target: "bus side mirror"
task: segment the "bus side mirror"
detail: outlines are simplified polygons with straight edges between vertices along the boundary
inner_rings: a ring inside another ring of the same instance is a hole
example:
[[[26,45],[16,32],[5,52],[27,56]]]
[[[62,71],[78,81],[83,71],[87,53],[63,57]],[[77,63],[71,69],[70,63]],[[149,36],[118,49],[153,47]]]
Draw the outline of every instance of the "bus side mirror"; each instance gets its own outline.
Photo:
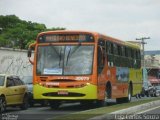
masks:
[[[30,45],[28,51],[27,55],[29,59],[29,61],[32,65],[33,64],[35,63],[30,59],[32,55],[32,49],[36,49],[35,48],[36,43],[34,43]]]

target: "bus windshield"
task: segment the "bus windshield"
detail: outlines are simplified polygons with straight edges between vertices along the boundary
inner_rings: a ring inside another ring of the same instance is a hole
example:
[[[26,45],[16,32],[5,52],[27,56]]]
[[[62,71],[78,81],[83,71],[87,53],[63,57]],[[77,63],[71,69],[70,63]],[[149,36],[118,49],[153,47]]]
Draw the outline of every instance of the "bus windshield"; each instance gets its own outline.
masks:
[[[51,45],[49,46],[39,46],[38,49],[37,54],[38,52],[37,59],[37,75],[88,75],[92,73],[93,59],[94,46],[92,45],[65,45],[61,46],[55,45]]]

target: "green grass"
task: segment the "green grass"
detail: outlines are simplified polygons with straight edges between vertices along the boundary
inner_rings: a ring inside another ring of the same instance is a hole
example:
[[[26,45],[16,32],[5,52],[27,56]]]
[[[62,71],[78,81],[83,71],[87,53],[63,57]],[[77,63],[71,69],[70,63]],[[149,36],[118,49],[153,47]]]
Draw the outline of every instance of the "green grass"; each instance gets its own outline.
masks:
[[[133,102],[129,103],[117,104],[115,105],[102,107],[94,109],[86,110],[87,111],[76,112],[71,114],[60,116],[53,119],[60,120],[84,120],[97,116],[113,112],[119,110],[124,109],[130,107],[131,107],[142,104],[147,103],[153,101],[160,100],[159,96],[158,98],[147,99]]]

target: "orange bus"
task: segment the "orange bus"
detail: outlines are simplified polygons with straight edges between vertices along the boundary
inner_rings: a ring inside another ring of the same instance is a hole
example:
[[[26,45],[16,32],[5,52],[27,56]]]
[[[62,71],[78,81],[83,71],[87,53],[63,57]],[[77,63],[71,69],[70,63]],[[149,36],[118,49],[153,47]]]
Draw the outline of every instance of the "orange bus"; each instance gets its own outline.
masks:
[[[28,52],[29,61],[33,64],[33,89],[34,99],[46,99],[50,101],[51,108],[58,108],[61,103],[65,101],[78,101],[82,103],[97,103],[103,105],[107,99],[115,99],[119,102],[129,102],[132,96],[136,95],[141,93],[142,87],[142,75],[141,64],[140,49],[137,45],[127,42],[122,41],[117,39],[94,32],[78,31],[69,31],[65,30],[63,31],[53,31],[43,32],[38,35],[35,43],[30,46]],[[31,59],[31,50],[34,46],[34,57],[35,58]]]

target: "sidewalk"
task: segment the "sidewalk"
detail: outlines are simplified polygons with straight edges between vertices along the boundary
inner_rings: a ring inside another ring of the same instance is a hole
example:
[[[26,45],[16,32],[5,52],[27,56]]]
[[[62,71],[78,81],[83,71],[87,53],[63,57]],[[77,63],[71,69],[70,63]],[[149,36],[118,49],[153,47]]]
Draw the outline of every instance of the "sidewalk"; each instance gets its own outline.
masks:
[[[116,114],[120,115],[121,114],[133,114],[133,115],[138,113],[147,109],[153,108],[159,106],[160,106],[160,100],[157,100],[155,101],[143,104],[128,108],[120,110],[107,114],[106,114],[99,116],[94,117],[89,119],[90,120],[105,120],[108,119],[106,120],[111,119],[115,119]]]

